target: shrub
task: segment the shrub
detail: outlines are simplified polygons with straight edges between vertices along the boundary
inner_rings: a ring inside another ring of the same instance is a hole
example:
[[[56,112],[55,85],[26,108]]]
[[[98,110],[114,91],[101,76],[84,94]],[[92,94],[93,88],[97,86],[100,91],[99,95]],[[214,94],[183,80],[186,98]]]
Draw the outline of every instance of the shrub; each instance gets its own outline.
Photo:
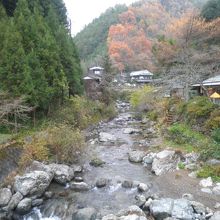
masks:
[[[61,162],[71,163],[77,161],[79,155],[82,151],[84,146],[85,146],[85,141],[84,137],[80,131],[81,130],[71,128],[70,126],[63,125],[57,126],[57,125],[50,128],[48,128],[48,135],[47,144],[48,148],[52,154],[53,155],[55,155],[56,162],[58,162],[63,163]]]
[[[27,138],[31,140],[26,140],[23,146],[23,152],[20,160],[19,161],[19,166],[22,170],[29,166],[33,160],[43,161],[47,161],[49,158],[49,150],[47,147],[47,139],[43,133],[38,133],[40,134]]]
[[[116,112],[115,108],[113,104],[107,105],[98,101],[94,101],[90,100],[85,97],[84,97],[77,96],[73,97],[69,100],[68,101],[63,108],[56,112],[53,117],[55,121],[56,122],[60,124],[64,124],[76,127],[82,129],[86,128],[89,126],[97,123],[103,119],[107,118],[111,118],[115,116]]]
[[[54,125],[49,127],[45,130],[34,134],[33,136],[28,138],[29,140],[24,142],[23,149],[23,153],[19,162],[20,168],[23,169],[29,165],[30,165],[33,160],[46,161],[50,160],[62,163],[62,162],[69,163],[75,162],[78,158],[78,156],[82,151],[85,144],[84,136],[82,134],[79,130],[69,126],[61,124],[62,125]]]
[[[132,93],[130,98],[130,102],[132,106],[136,109],[140,111],[146,111],[153,110],[153,107],[155,103],[154,97],[153,99],[152,95],[153,91],[153,87],[149,86],[145,86],[141,88]]]
[[[212,132],[212,137],[216,142],[220,144],[220,128],[217,129]]]
[[[205,166],[197,173],[197,177],[201,178],[205,178],[212,177],[213,180],[216,181],[220,181],[220,165],[215,165],[217,166]]]
[[[211,114],[209,118],[206,122],[206,127],[210,129],[215,129],[220,128],[220,109],[218,108],[219,109],[215,109]]]
[[[171,139],[178,144],[191,144],[198,147],[205,142],[206,142],[206,140],[204,136],[198,132],[193,131],[190,127],[184,124],[175,124],[168,128],[168,133]]]
[[[158,112],[154,110],[149,112],[148,111],[147,116],[148,118],[153,121],[157,121],[158,117]]]
[[[186,106],[186,113],[188,118],[191,119],[197,119],[203,117],[203,118],[207,118],[214,108],[215,105],[206,97],[202,96],[198,96],[196,97],[195,97],[188,102]]]

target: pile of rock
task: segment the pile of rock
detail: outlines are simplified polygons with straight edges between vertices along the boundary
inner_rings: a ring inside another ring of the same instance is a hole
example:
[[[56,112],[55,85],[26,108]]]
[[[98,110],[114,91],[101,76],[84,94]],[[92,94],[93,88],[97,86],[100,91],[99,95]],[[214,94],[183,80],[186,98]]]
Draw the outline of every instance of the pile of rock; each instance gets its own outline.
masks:
[[[152,217],[157,220],[177,220],[175,219],[184,220],[193,220],[197,219],[199,220],[203,220],[207,219],[214,220],[220,219],[220,212],[215,213],[210,209],[206,207],[202,204],[198,202],[188,200],[184,198],[179,199],[163,198],[160,199],[152,196],[146,199],[143,195],[139,195],[137,199],[141,205],[136,205],[132,206],[127,209],[119,211],[119,213],[115,214],[111,214],[103,217],[102,220],[146,220],[149,216],[153,216],[149,219],[152,219]]]
[[[199,184],[202,187],[201,190],[203,192],[211,194],[220,195],[220,183],[213,183],[213,182],[211,177],[206,178],[208,179],[202,179]]]
[[[54,164],[46,165],[40,162],[34,161],[32,165],[27,169],[24,175],[15,177],[15,181],[13,187],[6,188],[0,189],[0,219],[6,218],[10,219],[13,213],[17,213],[21,215],[25,214],[30,211],[32,207],[38,206],[42,204],[45,198],[52,198],[52,193],[46,191],[53,180],[59,184],[64,185],[74,180],[74,178],[78,179],[79,178],[74,176],[76,172],[80,172],[83,170],[79,167],[71,167],[66,165],[58,164]],[[74,188],[85,190],[86,187],[89,188],[84,182],[83,185],[80,189],[79,184],[81,187],[82,183],[78,183],[78,186]],[[74,185],[74,182],[71,184]]]

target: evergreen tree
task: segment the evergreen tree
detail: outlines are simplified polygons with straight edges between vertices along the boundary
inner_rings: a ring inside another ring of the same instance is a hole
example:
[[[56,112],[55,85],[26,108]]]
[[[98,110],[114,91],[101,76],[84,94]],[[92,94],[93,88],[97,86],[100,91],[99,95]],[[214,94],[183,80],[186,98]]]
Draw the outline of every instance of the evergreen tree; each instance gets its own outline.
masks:
[[[17,96],[25,94],[30,94],[32,90],[32,82],[30,74],[31,71],[28,65],[25,52],[23,48],[22,41],[22,37],[17,29],[12,19],[8,24],[7,30],[6,30],[5,34],[2,48],[0,52],[0,87],[4,90],[9,91],[13,96]]]
[[[205,6],[203,8],[201,13],[202,17],[203,17],[208,21],[215,19],[219,17],[220,17],[220,0],[209,0]]]

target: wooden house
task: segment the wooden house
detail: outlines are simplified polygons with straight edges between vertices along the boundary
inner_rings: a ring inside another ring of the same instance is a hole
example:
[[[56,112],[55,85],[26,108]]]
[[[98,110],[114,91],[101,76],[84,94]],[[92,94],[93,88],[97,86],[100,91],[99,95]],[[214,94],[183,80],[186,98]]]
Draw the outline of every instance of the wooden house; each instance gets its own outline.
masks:
[[[220,75],[216,75],[218,76],[213,77],[203,81],[203,82],[192,85],[192,89],[194,92],[194,94],[206,96],[208,96],[213,102],[217,103],[219,102],[215,99],[219,99],[218,96],[219,93],[220,95]],[[213,95],[214,94],[216,95]]]
[[[131,82],[138,83],[151,83],[153,80],[153,73],[152,73],[147,70],[141,70],[139,71],[135,71],[130,73],[130,76]]]
[[[83,78],[85,87],[86,95],[90,98],[94,100],[98,99],[98,98],[100,94],[100,85],[102,77],[104,72],[104,68],[100,67],[91,67],[93,68],[89,68],[87,76],[86,76]]]

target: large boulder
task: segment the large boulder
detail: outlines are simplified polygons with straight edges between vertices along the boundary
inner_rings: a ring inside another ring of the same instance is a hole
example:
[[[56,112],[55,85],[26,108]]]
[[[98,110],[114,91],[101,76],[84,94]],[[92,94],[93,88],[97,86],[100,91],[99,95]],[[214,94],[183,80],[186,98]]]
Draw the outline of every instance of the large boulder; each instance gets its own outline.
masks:
[[[4,189],[0,189],[0,207],[2,207],[6,206],[9,202],[12,196],[12,194],[11,190],[7,188],[2,188]]]
[[[14,188],[16,192],[20,192],[23,196],[41,196],[46,190],[50,184],[53,178],[53,176],[51,173],[43,171],[35,171],[26,174],[22,176],[16,176],[15,179]]]
[[[49,167],[50,167],[54,174],[54,180],[58,183],[64,185],[69,182],[74,178],[74,168],[72,168],[66,165],[60,164],[50,164]]]
[[[97,215],[97,213],[95,209],[93,208],[84,208],[77,211],[77,212],[73,214],[72,219],[73,220],[95,220]]]
[[[206,178],[208,179],[202,179],[199,184],[200,186],[204,188],[209,187],[211,187],[213,184],[212,178],[210,177]]]
[[[103,132],[102,131],[99,135],[99,141],[102,142],[113,142],[113,143],[117,140],[116,137],[111,134]]]
[[[11,199],[7,207],[7,210],[10,211],[15,209],[19,203],[23,198],[23,195],[19,192],[18,192],[14,194]]]
[[[220,211],[215,212],[214,215],[208,220],[219,220],[220,218]]]
[[[31,209],[32,204],[32,200],[30,198],[26,198],[22,200],[18,203],[16,210],[16,212],[20,214],[24,214],[28,213]]]
[[[167,199],[156,200],[152,201],[151,205],[150,206],[150,211],[154,217],[158,220],[162,220],[168,217],[171,217],[173,205],[174,204],[174,200],[169,198],[165,198]]]
[[[194,213],[194,211],[189,201],[185,199],[177,199],[179,200],[174,200],[174,202],[171,214],[172,217],[178,219],[186,220],[190,220],[195,218]]]
[[[178,164],[180,160],[179,155],[176,154],[175,151],[164,150],[156,155],[156,159],[155,157],[152,164],[152,172],[154,172],[158,176],[174,170],[176,169],[177,165]]]
[[[146,154],[145,152],[141,151],[134,151],[136,150],[129,152],[129,161],[132,162],[137,163],[141,163],[143,159]]]

